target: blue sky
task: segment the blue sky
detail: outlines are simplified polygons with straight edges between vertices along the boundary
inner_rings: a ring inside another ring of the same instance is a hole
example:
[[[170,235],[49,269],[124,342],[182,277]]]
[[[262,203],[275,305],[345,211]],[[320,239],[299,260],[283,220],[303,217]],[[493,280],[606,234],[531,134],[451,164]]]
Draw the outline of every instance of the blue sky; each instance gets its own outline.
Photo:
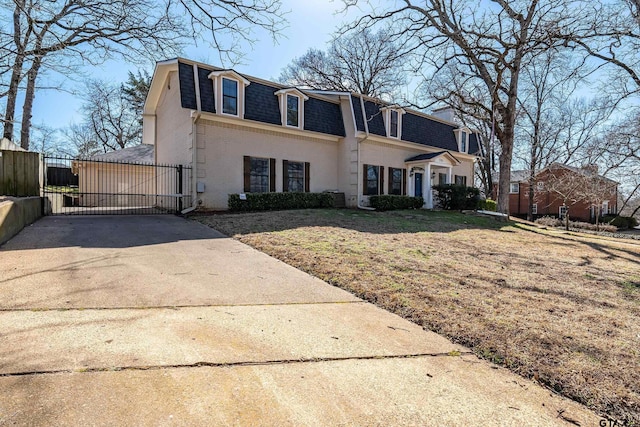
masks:
[[[236,71],[257,77],[272,80],[278,77],[282,68],[312,47],[324,49],[339,25],[357,16],[358,11],[354,9],[347,15],[338,12],[343,6],[342,0],[283,0],[283,10],[291,11],[287,15],[288,27],[284,30],[276,45],[264,32],[256,35],[262,37],[245,56],[244,63],[233,67]],[[53,90],[42,90],[36,93],[32,123],[36,126],[43,124],[56,128],[65,127],[71,123],[81,121],[81,113],[82,101],[79,95]],[[135,71],[140,67],[122,62],[112,61],[96,67],[87,67],[83,70],[87,77],[120,83],[126,80],[128,71]],[[214,65],[220,65],[217,54],[201,42],[198,47],[193,46],[185,50],[182,56]],[[65,77],[49,75],[48,79],[59,81]],[[68,86],[79,88],[82,84],[74,83]],[[147,69],[150,74],[154,71],[150,64]],[[39,84],[48,84],[45,77]],[[251,49],[247,44],[246,49]]]

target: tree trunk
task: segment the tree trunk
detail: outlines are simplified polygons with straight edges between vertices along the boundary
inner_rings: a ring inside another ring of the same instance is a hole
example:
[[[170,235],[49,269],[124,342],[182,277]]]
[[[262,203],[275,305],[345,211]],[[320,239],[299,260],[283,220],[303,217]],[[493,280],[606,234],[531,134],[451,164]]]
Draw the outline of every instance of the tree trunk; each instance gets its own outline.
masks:
[[[510,174],[511,170],[513,149],[514,131],[513,123],[516,117],[513,117],[514,120],[510,120],[511,118],[505,118],[503,122],[504,124],[504,129],[500,136],[501,152],[499,158],[500,171],[499,175],[499,179],[497,208],[499,212],[509,215],[509,198]],[[515,114],[509,113],[514,116]]]
[[[32,65],[27,74],[27,84],[25,94],[25,99],[23,107],[21,130],[21,147],[26,150],[29,150],[30,136],[30,131],[34,98],[35,98],[36,80],[42,61],[42,57],[38,56],[34,60]]]
[[[12,69],[12,73],[8,91],[5,112],[3,122],[3,137],[13,141],[15,113],[19,86],[22,77],[22,70],[24,63],[24,58],[22,46],[20,39],[20,8],[17,4],[13,14],[13,27],[14,34],[13,36],[16,52],[15,60]]]
[[[15,113],[18,93],[19,82],[20,84],[23,61],[23,57],[17,56],[13,66],[9,89],[7,95],[6,107],[3,121],[4,125],[3,132],[3,137],[13,141]]]

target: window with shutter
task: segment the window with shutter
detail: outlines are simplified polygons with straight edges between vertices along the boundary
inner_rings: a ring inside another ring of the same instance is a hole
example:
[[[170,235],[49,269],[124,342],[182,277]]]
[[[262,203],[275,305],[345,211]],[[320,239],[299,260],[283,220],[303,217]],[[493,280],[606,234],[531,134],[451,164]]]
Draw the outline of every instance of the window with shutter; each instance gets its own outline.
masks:
[[[292,161],[283,161],[283,191],[288,192],[305,192],[305,163]]]
[[[380,166],[372,165],[364,164],[364,170],[363,195],[378,195],[382,194],[382,191],[384,180],[383,176],[384,168]]]
[[[244,156],[244,192],[257,193],[263,193],[273,191],[275,191],[275,159],[260,158],[256,157]]]
[[[389,168],[389,183],[388,194],[393,195],[402,195],[406,192],[404,188],[405,187],[404,183],[406,171],[405,169],[397,168]]]

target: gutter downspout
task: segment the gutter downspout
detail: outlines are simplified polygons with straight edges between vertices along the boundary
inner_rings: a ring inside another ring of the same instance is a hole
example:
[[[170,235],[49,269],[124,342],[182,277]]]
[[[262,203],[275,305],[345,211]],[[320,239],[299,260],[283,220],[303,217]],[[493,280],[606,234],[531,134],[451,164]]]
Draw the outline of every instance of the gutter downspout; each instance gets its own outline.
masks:
[[[360,144],[364,141],[369,137],[369,130],[367,121],[365,115],[365,108],[363,99],[362,95],[359,96],[365,131],[365,137],[361,139],[357,139],[357,189],[357,208],[363,210],[374,211],[374,208],[368,207],[361,205],[360,195],[363,194],[362,181],[363,181],[361,175],[362,171],[360,159]]]
[[[200,200],[198,199],[197,188],[197,143],[197,124],[201,114],[201,100],[199,82],[198,68],[196,64],[193,64],[194,81],[195,85],[196,107],[196,111],[191,111],[192,125],[191,139],[192,147],[192,174],[191,178],[192,192],[192,202],[191,211],[196,209],[199,205]]]

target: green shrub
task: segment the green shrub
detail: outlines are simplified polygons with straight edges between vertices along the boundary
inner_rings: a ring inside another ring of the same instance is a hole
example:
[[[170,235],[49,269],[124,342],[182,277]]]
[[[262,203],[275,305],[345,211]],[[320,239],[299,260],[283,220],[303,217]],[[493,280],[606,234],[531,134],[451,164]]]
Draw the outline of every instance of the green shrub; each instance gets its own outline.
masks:
[[[478,209],[487,211],[491,211],[493,212],[497,211],[497,202],[491,199],[488,199],[484,200],[479,200],[478,203]]]
[[[432,188],[437,192],[434,193],[439,205],[441,209],[450,210],[477,209],[479,198],[479,189],[472,187],[467,187],[462,185],[446,184],[444,185],[437,185]]]
[[[239,194],[229,194],[228,201],[228,206],[230,211],[255,211],[278,210],[294,209],[317,208],[329,208],[334,206],[334,200],[332,194],[326,193],[306,193],[288,192],[274,193],[246,193],[246,200],[241,200]]]
[[[420,209],[424,204],[424,199],[421,197],[416,197],[393,195],[379,195],[369,197],[370,206],[377,210],[382,211],[405,209]]]
[[[630,229],[636,227],[638,224],[637,219],[634,217],[621,216],[611,215],[606,215],[602,218],[602,222],[611,225],[615,226],[621,229]]]

